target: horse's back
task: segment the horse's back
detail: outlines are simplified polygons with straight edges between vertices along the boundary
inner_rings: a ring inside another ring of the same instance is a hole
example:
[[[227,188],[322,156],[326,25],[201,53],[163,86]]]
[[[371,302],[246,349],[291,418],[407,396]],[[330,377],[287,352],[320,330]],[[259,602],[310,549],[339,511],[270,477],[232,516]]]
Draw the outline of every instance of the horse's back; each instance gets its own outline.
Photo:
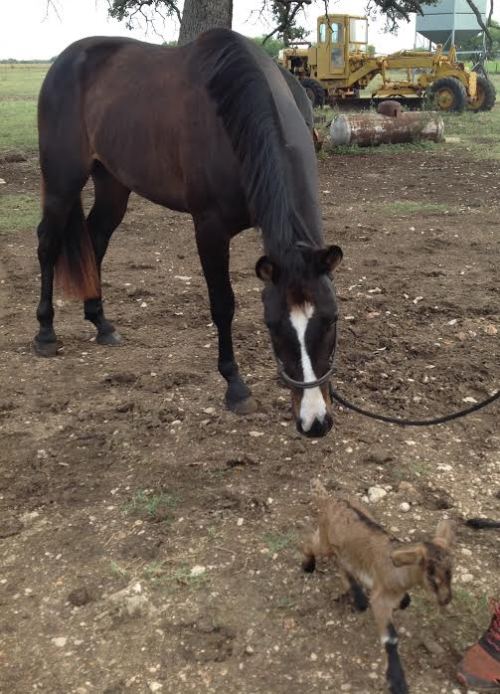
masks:
[[[165,47],[120,37],[90,37],[75,42],[63,51],[49,71],[41,91],[39,104],[40,148],[43,160],[47,151],[53,152],[53,142],[58,142],[59,152],[69,159],[84,158],[84,166],[97,159],[126,187],[153,201],[174,209],[196,213],[211,205],[214,199],[224,208],[246,207],[241,185],[240,165],[218,112],[218,107],[206,88],[208,77],[229,44],[241,53],[242,61],[250,56],[252,62],[265,77],[268,91],[274,101],[289,152],[293,160],[308,171],[309,183],[300,183],[301,191],[315,180],[315,160],[310,134],[289,88],[275,63],[253,42],[228,30],[215,29],[205,33],[193,42],[181,47]],[[249,223],[245,212],[240,220],[234,220],[235,229]],[[259,105],[249,104],[254,110],[251,118],[260,119]],[[242,78],[237,70],[233,77],[236,89]]]

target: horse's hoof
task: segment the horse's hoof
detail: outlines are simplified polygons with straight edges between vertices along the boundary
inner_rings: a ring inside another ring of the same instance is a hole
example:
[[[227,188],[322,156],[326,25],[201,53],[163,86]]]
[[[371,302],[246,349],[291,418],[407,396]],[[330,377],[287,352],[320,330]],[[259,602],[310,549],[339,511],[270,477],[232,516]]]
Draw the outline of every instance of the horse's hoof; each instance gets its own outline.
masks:
[[[233,412],[239,415],[249,415],[255,413],[258,409],[258,405],[256,400],[251,396],[233,403],[228,402],[227,404],[229,409]]]
[[[59,355],[62,351],[63,347],[62,343],[58,340],[53,341],[49,342],[40,341],[35,337],[32,344],[34,352],[37,356],[46,357],[51,357]]]
[[[117,331],[112,331],[114,332],[102,334],[98,334],[96,338],[96,342],[100,345],[113,346],[118,346],[123,344],[123,339]]]

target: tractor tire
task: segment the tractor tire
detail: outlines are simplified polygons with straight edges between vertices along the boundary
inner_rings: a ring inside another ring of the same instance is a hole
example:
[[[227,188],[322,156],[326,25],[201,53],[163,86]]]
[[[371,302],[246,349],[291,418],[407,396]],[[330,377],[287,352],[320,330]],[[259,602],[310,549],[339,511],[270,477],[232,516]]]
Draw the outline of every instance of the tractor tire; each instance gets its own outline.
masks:
[[[321,84],[317,80],[310,78],[306,78],[300,81],[307,94],[314,108],[323,107],[325,103],[325,91]]]
[[[468,109],[474,112],[484,111],[488,111],[492,109],[496,100],[496,90],[494,84],[484,76],[477,74],[477,99],[473,102],[468,104]]]
[[[457,79],[453,77],[445,77],[437,80],[432,84],[430,88],[433,106],[436,110],[452,112],[463,112],[467,103],[467,94],[464,85]]]

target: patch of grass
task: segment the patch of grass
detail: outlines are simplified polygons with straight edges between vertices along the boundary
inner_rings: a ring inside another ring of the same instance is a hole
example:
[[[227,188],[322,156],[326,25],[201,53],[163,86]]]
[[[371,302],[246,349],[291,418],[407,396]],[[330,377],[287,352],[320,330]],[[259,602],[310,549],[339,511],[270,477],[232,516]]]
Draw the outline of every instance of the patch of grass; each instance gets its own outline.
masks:
[[[445,137],[459,137],[459,142],[446,145],[457,149],[466,148],[469,154],[475,157],[483,159],[500,159],[500,140],[498,136],[500,129],[500,75],[490,75],[490,79],[495,85],[497,93],[497,102],[491,111],[481,112],[476,113],[467,111],[461,114],[454,114],[446,113],[442,114],[445,125]]]
[[[366,147],[361,147],[357,145],[352,145],[330,146],[327,151],[331,154],[335,155],[337,154],[351,156],[371,156],[383,154],[400,154],[404,152],[417,152],[424,151],[436,148],[439,144],[427,141],[419,141],[415,142],[392,144],[384,144]]]
[[[20,65],[10,64],[0,64],[0,100],[9,99],[29,99],[36,100],[43,80],[50,66],[47,62],[38,64],[24,64]]]
[[[291,532],[287,533],[269,533],[264,536],[264,541],[269,550],[271,554],[275,554],[290,546],[292,544],[296,542],[296,537],[294,533]]]
[[[118,564],[117,562],[113,561],[112,560],[110,566],[111,572],[112,574],[120,578],[129,578],[130,576],[130,572],[126,569]]]
[[[0,234],[5,234],[15,231],[33,231],[40,220],[40,201],[37,195],[23,194],[10,194],[4,195],[0,193]]]
[[[427,462],[418,460],[410,460],[403,466],[393,466],[390,471],[391,483],[396,484],[402,481],[420,482],[429,475],[429,465]],[[434,471],[432,467],[432,472]]]
[[[166,562],[162,561],[151,562],[151,563],[144,566],[143,571],[144,578],[148,580],[155,581],[162,580],[165,576],[165,563]]]
[[[155,561],[145,565],[142,569],[142,577],[146,580],[166,588],[172,588],[176,586],[183,586],[192,589],[197,589],[207,584],[208,578],[206,572],[192,574],[191,569],[188,565],[184,565],[174,570],[169,572],[167,562],[163,561]]]
[[[37,132],[36,121],[37,99],[41,84],[49,65],[0,65],[0,152],[15,149],[20,149],[26,152],[37,150]]]
[[[136,516],[147,520],[159,522],[164,522],[169,520],[170,511],[176,508],[178,501],[177,497],[169,493],[161,492],[157,493],[147,492],[143,490],[139,490],[128,503],[124,505],[124,510],[127,514]]]
[[[459,587],[454,587],[453,594],[453,600],[455,605],[458,606],[463,610],[477,617],[480,622],[489,621],[488,600],[486,594],[475,595],[466,589]]]
[[[0,122],[2,125],[0,129],[0,152],[19,149],[25,152],[36,150],[37,146],[38,138],[36,122],[36,103],[31,101],[14,100],[12,101],[4,101],[0,100]]]
[[[423,202],[408,200],[405,201],[383,202],[383,208],[385,212],[396,214],[405,214],[409,215],[413,214],[430,213],[442,213],[448,211],[449,206],[441,203]]]
[[[289,596],[283,596],[278,598],[275,604],[276,609],[283,610],[288,610],[296,606],[296,601]]]
[[[460,586],[453,585],[453,598],[452,602],[447,610],[436,609],[436,605],[433,599],[421,591],[412,595],[412,607],[419,616],[430,624],[435,632],[440,634],[451,642],[457,649],[461,651],[481,634],[489,624],[490,617],[487,596],[482,593],[477,595]]]
[[[169,583],[175,582],[175,583],[194,589],[199,588],[207,584],[208,580],[208,577],[206,573],[192,575],[190,567],[186,565],[181,567],[175,571],[166,578]]]

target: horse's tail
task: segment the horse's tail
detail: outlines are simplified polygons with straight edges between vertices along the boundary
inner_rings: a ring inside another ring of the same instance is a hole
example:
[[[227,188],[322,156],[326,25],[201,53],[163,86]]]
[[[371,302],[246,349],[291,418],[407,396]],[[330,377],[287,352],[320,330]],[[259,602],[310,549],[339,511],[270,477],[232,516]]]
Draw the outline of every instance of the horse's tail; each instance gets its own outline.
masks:
[[[203,65],[204,82],[210,96],[217,106],[217,110],[241,167],[242,182],[250,212],[252,224],[262,229],[266,251],[273,255],[274,250],[278,255],[292,246],[294,219],[287,181],[290,173],[283,154],[285,146],[279,115],[266,72],[276,71],[280,80],[278,69],[268,57],[255,54],[259,49],[248,44],[245,38],[234,32],[224,29],[214,29],[198,37],[196,53],[197,67]]]
[[[55,268],[56,284],[66,297],[84,300],[99,297],[101,292],[100,287],[100,281],[94,251],[88,231],[80,197],[79,196],[72,207],[60,240],[60,249]]]

